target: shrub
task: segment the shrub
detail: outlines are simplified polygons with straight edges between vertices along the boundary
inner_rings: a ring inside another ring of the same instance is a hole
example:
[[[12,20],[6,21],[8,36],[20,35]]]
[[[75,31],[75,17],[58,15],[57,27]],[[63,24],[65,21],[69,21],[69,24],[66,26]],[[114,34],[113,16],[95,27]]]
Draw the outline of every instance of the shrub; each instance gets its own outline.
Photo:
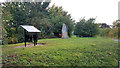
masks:
[[[93,22],[95,19],[90,18],[88,21],[85,21],[85,19],[80,20],[80,22],[77,22],[77,24],[75,26],[74,34],[78,36],[88,37],[92,37],[96,35],[97,33],[98,35],[98,25]]]
[[[117,38],[119,38],[120,34],[119,36],[120,30],[120,28],[100,28],[99,36],[104,37]]]
[[[101,28],[99,29],[100,33],[99,31],[99,36],[104,37],[108,37],[108,35],[111,29],[109,28]]]

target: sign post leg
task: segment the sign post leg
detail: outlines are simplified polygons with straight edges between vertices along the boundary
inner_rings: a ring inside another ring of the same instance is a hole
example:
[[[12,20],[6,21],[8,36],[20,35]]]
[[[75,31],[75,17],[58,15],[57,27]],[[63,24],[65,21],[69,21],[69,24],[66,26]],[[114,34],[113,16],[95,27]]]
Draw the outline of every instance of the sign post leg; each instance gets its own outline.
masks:
[[[25,48],[26,46],[26,31],[24,29],[25,41]]]
[[[35,35],[33,35],[34,41],[34,47],[36,43],[35,42]]]
[[[36,34],[36,46],[37,44],[37,32]]]

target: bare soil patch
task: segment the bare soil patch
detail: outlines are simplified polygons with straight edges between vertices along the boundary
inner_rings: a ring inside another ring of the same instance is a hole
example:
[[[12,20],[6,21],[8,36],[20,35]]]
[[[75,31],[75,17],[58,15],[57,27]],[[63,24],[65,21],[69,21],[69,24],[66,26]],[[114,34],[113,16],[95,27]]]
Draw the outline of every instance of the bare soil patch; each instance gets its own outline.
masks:
[[[36,46],[45,45],[47,43],[37,43],[37,45],[34,46]],[[35,44],[27,44],[26,47],[33,47],[34,45]],[[22,46],[18,46],[14,48],[22,48],[26,46],[24,45]]]

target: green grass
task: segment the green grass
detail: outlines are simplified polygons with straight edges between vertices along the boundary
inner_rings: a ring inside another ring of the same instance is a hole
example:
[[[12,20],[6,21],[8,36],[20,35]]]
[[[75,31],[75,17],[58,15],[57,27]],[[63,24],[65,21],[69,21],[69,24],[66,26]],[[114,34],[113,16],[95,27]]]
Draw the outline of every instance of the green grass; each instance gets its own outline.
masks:
[[[118,57],[118,53],[117,55],[118,50],[120,50],[118,47],[118,42],[111,40],[113,39],[105,38],[100,38],[102,37],[95,38],[97,37],[89,38],[81,38],[73,37],[69,39],[54,38],[52,39],[42,39],[37,42],[42,43],[46,43],[45,45],[32,47],[20,48],[14,48],[17,46],[21,46],[25,44],[23,43],[7,45],[3,45],[3,49],[2,50],[3,54],[2,55],[3,65],[8,66],[8,65],[12,66],[16,65],[14,66],[117,66],[118,60],[117,62]]]

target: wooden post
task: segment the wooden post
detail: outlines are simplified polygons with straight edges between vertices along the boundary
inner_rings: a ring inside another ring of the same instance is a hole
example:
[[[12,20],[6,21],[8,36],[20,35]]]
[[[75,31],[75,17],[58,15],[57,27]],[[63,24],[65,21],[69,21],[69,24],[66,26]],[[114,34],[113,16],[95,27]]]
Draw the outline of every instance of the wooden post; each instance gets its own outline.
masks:
[[[33,35],[34,41],[34,47],[35,45],[35,34]]]
[[[37,32],[36,34],[36,46],[37,44]]]
[[[25,48],[26,46],[26,31],[24,30],[25,42]]]

